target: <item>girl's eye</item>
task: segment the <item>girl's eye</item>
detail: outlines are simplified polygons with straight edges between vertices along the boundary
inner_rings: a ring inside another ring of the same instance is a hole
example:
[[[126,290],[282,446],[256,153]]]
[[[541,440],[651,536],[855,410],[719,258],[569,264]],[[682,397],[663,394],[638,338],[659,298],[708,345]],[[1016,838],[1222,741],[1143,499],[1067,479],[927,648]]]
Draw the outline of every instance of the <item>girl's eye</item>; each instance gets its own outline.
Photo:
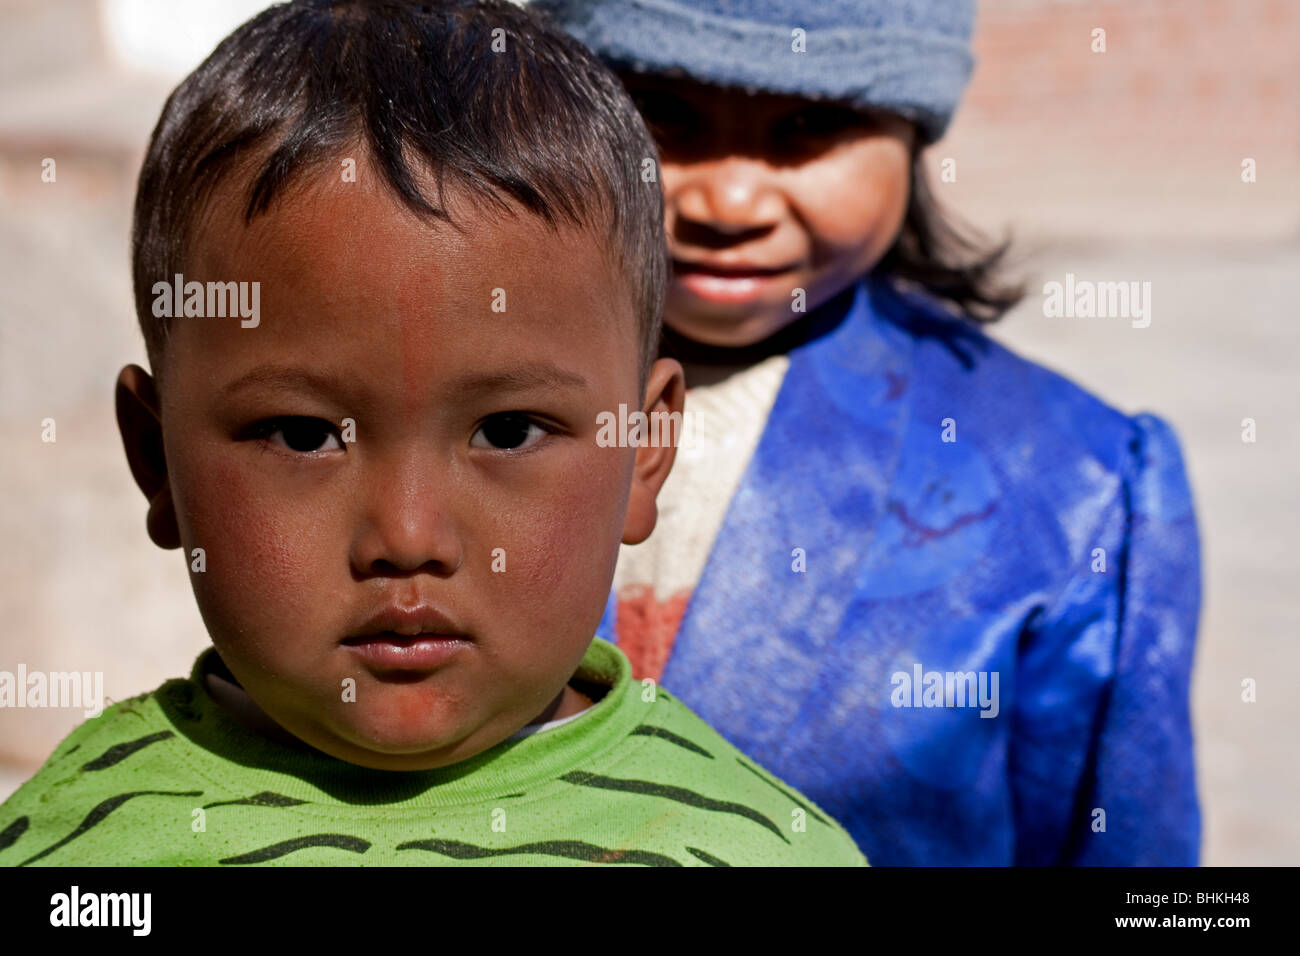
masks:
[[[516,412],[509,412],[491,415],[485,420],[471,439],[471,446],[515,450],[532,446],[546,434],[546,430],[527,414]]]
[[[632,96],[645,123],[659,144],[673,144],[679,141],[689,141],[697,132],[698,122],[694,110],[681,99],[670,94],[654,91],[636,91]]]
[[[256,426],[254,433],[256,437],[264,438],[273,444],[288,448],[297,452],[310,453],[334,450],[342,450],[342,445],[336,433],[336,427],[332,423],[322,419],[306,417],[289,417],[267,421]],[[322,447],[327,441],[334,444]],[[278,440],[274,436],[280,436]]]
[[[785,140],[810,139],[814,140],[837,136],[847,131],[869,128],[871,123],[868,117],[851,109],[830,105],[818,105],[800,109],[775,125],[775,138]]]

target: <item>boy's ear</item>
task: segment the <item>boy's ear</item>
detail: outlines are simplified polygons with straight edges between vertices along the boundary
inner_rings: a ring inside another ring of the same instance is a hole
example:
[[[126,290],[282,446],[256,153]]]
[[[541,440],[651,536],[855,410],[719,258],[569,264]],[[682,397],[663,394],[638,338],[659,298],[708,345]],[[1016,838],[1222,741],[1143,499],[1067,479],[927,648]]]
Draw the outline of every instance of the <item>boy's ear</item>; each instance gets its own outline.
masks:
[[[116,416],[128,463],[135,481],[148,500],[147,531],[156,545],[165,549],[179,548],[181,544],[163,448],[160,406],[152,377],[138,365],[128,365],[120,371],[115,390]]]
[[[685,396],[684,372],[677,360],[661,358],[654,363],[648,376],[645,399],[642,410],[651,424],[647,437],[662,436],[665,440],[657,446],[645,442],[637,448],[633,476],[622,539],[624,544],[637,544],[647,539],[657,523],[656,498],[673,465],[676,452],[676,442],[680,440],[684,425],[683,416]],[[665,428],[656,427],[654,415],[671,415]]]

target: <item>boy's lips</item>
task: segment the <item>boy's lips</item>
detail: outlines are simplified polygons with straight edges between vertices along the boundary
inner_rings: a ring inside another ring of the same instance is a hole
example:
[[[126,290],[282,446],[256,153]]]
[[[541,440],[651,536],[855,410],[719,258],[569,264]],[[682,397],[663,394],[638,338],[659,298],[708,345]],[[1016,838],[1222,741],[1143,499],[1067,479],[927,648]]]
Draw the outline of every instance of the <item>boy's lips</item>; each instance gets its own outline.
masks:
[[[446,635],[421,635],[410,637],[392,634],[372,636],[347,640],[343,643],[352,649],[353,653],[373,668],[380,671],[431,671],[446,662],[470,644],[468,639]]]
[[[461,630],[444,612],[429,603],[410,608],[390,604],[369,617],[354,634],[344,639],[342,644],[353,649],[354,653],[376,669],[417,671],[432,670],[472,643],[472,638]]]

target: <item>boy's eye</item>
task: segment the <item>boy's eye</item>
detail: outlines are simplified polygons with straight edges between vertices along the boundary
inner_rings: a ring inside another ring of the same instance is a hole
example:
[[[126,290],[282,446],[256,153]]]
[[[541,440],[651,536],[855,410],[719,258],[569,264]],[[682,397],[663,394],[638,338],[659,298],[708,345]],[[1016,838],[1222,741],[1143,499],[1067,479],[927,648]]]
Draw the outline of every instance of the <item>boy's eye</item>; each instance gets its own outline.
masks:
[[[336,426],[326,420],[308,417],[287,417],[260,423],[253,429],[253,435],[298,452],[310,453],[343,448],[337,434]],[[333,441],[333,446],[321,447],[327,441]]]
[[[485,419],[471,439],[471,446],[513,450],[529,447],[537,442],[546,434],[546,430],[528,415],[518,412],[506,412],[492,415]]]

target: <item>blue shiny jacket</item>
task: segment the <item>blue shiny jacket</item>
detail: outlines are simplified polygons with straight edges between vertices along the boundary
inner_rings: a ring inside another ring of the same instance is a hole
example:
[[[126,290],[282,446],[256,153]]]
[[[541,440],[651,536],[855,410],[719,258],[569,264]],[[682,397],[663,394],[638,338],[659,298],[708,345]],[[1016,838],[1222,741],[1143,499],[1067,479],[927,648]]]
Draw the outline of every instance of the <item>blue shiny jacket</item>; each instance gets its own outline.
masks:
[[[1198,538],[1191,496],[1175,434],[1159,417],[1121,414],[1053,372],[1026,361],[931,303],[870,277],[860,284],[848,314],[816,318],[819,333],[791,352],[789,370],[687,609],[661,682],[742,750],[815,800],[847,827],[872,864],[1196,864],[1200,822],[1187,694],[1200,601]],[[611,603],[600,634],[617,642]]]

